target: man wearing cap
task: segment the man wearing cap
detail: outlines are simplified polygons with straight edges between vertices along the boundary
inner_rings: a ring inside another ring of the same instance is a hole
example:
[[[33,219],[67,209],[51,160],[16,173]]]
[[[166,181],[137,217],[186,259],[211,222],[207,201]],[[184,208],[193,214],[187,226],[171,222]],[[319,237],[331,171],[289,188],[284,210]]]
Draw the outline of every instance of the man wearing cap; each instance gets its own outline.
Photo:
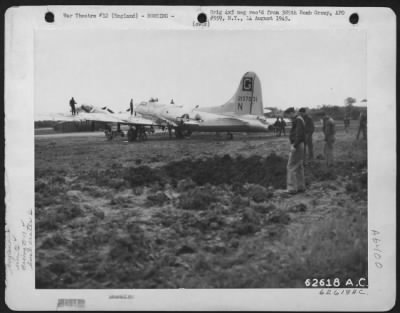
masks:
[[[296,115],[293,107],[287,109],[284,113],[289,116],[292,120],[292,127],[290,131],[289,137],[291,145],[289,158],[287,166],[287,193],[294,194],[298,192],[305,192],[304,167],[304,152],[305,130],[305,124],[304,120],[300,114]]]
[[[74,98],[72,97],[69,103],[70,103],[71,111],[72,115],[75,115],[76,114],[76,110],[75,105],[77,104]]]
[[[285,127],[286,127],[286,123],[283,118],[284,117],[280,117],[280,123],[279,136],[281,136],[282,131],[283,133],[283,135],[286,136]]]
[[[130,113],[130,115],[133,115],[133,99],[131,99],[130,104],[130,109],[129,107]]]
[[[305,123],[305,156],[308,149],[308,159],[311,160],[313,159],[313,138],[312,138],[315,127],[314,128],[314,123],[311,117],[307,114],[306,113],[306,109],[302,107],[299,111]]]
[[[333,165],[333,145],[335,141],[335,125],[334,121],[329,115],[325,113],[323,117],[323,132],[325,136],[325,141],[324,152],[326,163],[328,167]]]
[[[346,113],[344,117],[344,129],[346,133],[348,133],[350,125],[350,118],[348,114]]]

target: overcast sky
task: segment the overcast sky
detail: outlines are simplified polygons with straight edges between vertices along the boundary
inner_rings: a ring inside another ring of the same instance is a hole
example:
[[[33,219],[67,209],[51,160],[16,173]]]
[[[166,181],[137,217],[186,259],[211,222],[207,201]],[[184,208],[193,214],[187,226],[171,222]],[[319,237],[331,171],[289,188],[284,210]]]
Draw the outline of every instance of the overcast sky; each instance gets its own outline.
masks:
[[[73,95],[78,104],[106,105],[118,111],[128,108],[131,97],[135,103],[157,96],[159,101],[168,103],[173,98],[175,102],[191,108],[197,105],[207,106],[224,104],[233,95],[243,74],[248,71],[255,71],[261,80],[264,107],[276,107],[280,108],[308,106],[313,107],[324,104],[341,105],[346,97],[351,96],[360,101],[366,97],[366,45],[365,34],[356,30],[336,31],[222,31],[197,30],[175,31],[152,31],[78,30],[59,31],[43,30],[37,32],[35,38],[35,114],[59,112],[68,112],[70,99]]]

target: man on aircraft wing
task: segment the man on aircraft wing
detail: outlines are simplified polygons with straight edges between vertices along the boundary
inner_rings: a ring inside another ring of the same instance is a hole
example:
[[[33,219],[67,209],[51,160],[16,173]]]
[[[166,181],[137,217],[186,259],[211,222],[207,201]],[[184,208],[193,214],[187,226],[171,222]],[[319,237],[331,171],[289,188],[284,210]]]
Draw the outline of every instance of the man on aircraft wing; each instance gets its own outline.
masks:
[[[72,97],[69,103],[70,103],[71,111],[72,115],[75,115],[76,113],[75,104],[77,104],[73,97]]]

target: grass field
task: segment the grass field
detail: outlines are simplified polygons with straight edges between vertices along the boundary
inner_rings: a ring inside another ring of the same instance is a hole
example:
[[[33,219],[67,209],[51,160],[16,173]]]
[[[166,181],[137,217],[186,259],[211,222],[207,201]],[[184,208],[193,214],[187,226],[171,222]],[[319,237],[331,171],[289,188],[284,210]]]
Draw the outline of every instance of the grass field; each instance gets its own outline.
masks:
[[[104,136],[35,136],[36,288],[292,288],[303,287],[306,278],[367,278],[367,141],[355,141],[356,129],[347,134],[339,129],[335,146],[335,167],[327,169],[322,158],[323,136],[318,130],[314,136],[316,160],[306,165],[307,193],[288,197],[280,192],[285,186],[289,145],[287,137],[275,137],[271,134],[237,135],[230,141],[212,134],[196,135],[184,140],[170,140],[164,136],[150,137],[147,142],[127,143],[121,139],[111,142],[105,140]]]

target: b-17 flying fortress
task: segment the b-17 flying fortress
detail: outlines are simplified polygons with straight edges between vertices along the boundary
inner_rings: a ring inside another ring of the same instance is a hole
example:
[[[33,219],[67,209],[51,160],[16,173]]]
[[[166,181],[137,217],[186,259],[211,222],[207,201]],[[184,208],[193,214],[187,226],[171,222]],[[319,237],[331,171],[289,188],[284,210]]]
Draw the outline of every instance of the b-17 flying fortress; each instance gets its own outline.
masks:
[[[133,110],[125,112],[116,113],[107,107],[98,108],[94,106],[83,104],[76,109],[76,114],[64,113],[52,114],[40,118],[40,120],[50,120],[63,122],[76,121],[89,121],[110,123],[111,124],[128,125],[137,129],[143,129],[143,127],[154,126],[167,127],[173,129],[177,138],[183,138],[189,136],[193,132],[227,132],[228,138],[232,138],[234,132],[267,132],[271,130],[272,121],[264,116],[265,110],[263,106],[262,93],[260,80],[254,72],[247,72],[243,76],[235,93],[227,102],[221,105],[212,107],[206,106],[197,106],[192,109],[172,103],[168,104],[159,103],[157,99],[152,98],[148,101],[144,101],[133,105]]]

